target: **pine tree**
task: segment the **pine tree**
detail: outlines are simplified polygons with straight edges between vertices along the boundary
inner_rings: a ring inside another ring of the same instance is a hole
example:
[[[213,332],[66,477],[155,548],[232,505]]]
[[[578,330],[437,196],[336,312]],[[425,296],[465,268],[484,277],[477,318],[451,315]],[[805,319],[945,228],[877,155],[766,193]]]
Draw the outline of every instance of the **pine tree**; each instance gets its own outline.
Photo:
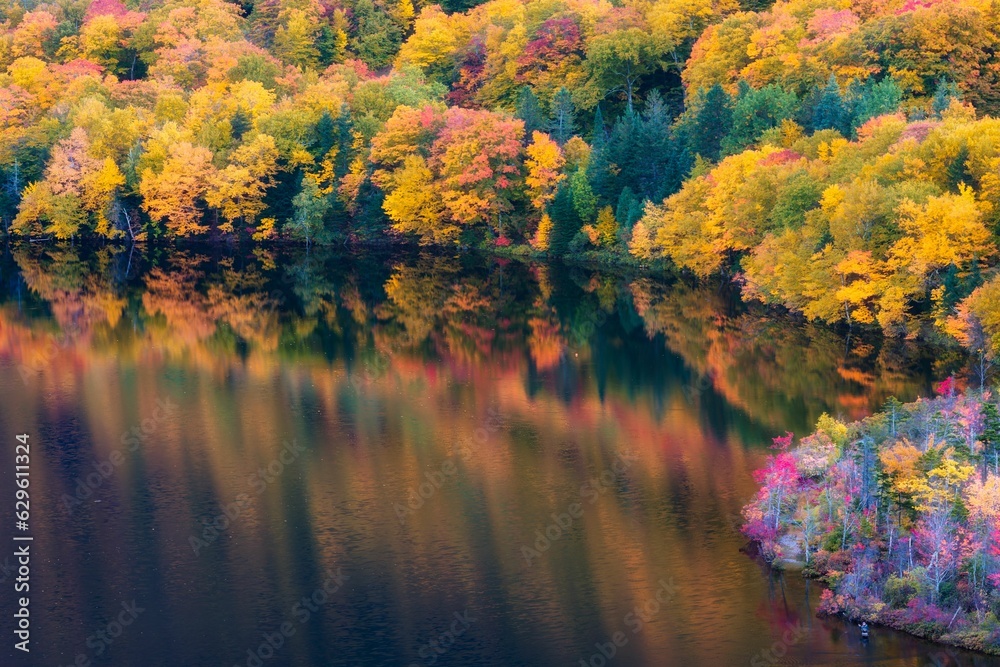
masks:
[[[335,136],[338,148],[335,164],[335,174],[338,181],[348,173],[351,161],[354,156],[353,152],[354,146],[354,126],[349,105],[344,102],[335,123]]]
[[[328,111],[324,111],[317,122],[314,131],[315,140],[314,149],[314,154],[317,159],[322,159],[337,143],[335,123],[332,117]]]
[[[552,220],[552,228],[549,239],[549,251],[556,255],[564,254],[573,238],[583,225],[573,205],[573,198],[569,184],[564,182],[558,191],[555,198],[549,207],[549,214]]]
[[[642,201],[635,194],[630,187],[626,186],[619,196],[615,212],[615,216],[622,226],[623,230],[630,231],[634,225],[642,215]]]
[[[957,85],[953,82],[943,80],[939,80],[932,100],[932,112],[938,119],[948,108],[953,100],[960,100],[960,93]]]
[[[899,430],[901,424],[908,418],[908,414],[906,413],[902,403],[894,396],[890,396],[886,401],[881,410],[886,417],[891,437],[895,438]]]
[[[996,404],[991,401],[987,401],[982,405],[983,431],[979,439],[982,444],[983,477],[984,481],[991,463],[995,474],[1000,474],[1000,413]]]
[[[521,90],[519,96],[515,115],[524,122],[526,141],[530,139],[534,131],[548,131],[549,127],[549,122],[546,118],[543,112],[538,99],[534,92],[530,86],[524,85]]]
[[[664,190],[671,171],[672,148],[671,143],[671,125],[673,121],[671,110],[657,90],[652,90],[648,96],[642,117],[640,153],[646,157],[646,167],[640,173],[633,192],[638,192],[643,197],[656,200],[661,199],[660,195]],[[624,218],[618,217],[620,223],[625,224]],[[625,187],[632,185],[625,182]]]
[[[849,98],[845,105],[849,119],[848,123],[850,132],[854,134],[856,129],[872,118],[896,111],[902,101],[903,91],[893,78],[889,77],[879,82],[869,80],[862,84],[856,82],[852,85]]]
[[[598,104],[595,111],[591,143],[593,149],[603,148],[607,140],[607,130],[600,105]]]
[[[600,197],[607,198],[613,190],[615,178],[610,169],[611,161],[609,154],[609,139],[600,106],[599,104],[595,113],[591,147],[591,151],[587,173],[593,192]]]
[[[973,175],[969,169],[968,161],[969,159],[969,152],[966,144],[962,144],[959,149],[954,159],[948,164],[947,171],[949,190],[958,194],[959,190],[961,184],[972,187],[978,187]]]
[[[354,10],[354,16],[356,27],[353,37],[350,41],[351,50],[363,61],[373,69],[379,70],[389,66],[403,41],[403,34],[398,25],[381,9],[370,0],[358,0]]]
[[[794,116],[798,102],[794,94],[772,84],[754,91],[747,85],[738,96],[733,106],[733,119],[731,131],[724,141],[722,147],[725,154],[736,154],[757,142],[765,131],[780,125],[783,120]]]
[[[634,190],[642,190],[641,184],[648,175],[649,166],[657,157],[650,146],[645,145],[643,121],[637,112],[627,110],[624,114],[618,118],[613,127],[608,140],[607,149],[608,161],[615,166],[607,183],[598,193],[604,202],[616,202],[623,188],[629,186]]]
[[[720,158],[722,142],[729,133],[732,126],[732,115],[730,97],[719,84],[715,84],[705,93],[693,114],[693,118],[688,137],[689,149],[692,155],[699,155],[708,160],[716,161]]]
[[[847,117],[841,91],[834,75],[831,75],[826,86],[819,92],[813,113],[812,126],[814,131],[829,129],[834,129],[842,132],[842,134],[848,134],[844,129],[844,122]]]
[[[561,145],[574,135],[576,130],[575,121],[575,111],[570,92],[566,87],[560,87],[553,99],[550,126],[552,137]]]

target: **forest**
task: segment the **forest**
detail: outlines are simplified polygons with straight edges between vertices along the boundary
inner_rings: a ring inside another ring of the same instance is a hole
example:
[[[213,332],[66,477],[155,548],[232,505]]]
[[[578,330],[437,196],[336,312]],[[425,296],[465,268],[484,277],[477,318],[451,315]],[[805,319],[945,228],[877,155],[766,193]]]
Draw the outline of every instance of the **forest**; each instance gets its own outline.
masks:
[[[774,440],[775,453],[754,476],[761,487],[755,499],[744,508],[745,530],[766,560],[785,566],[800,566],[829,585],[822,593],[820,612],[881,624],[935,640],[1000,655],[1000,421],[996,397],[989,392],[958,392],[955,381],[950,377],[937,386],[937,397],[904,404],[891,398],[879,414],[848,424],[823,414],[813,433],[792,446],[792,433]]]
[[[691,402],[723,399],[763,426],[818,419],[815,432],[795,444],[791,434],[778,438],[754,500],[744,509],[745,534],[775,567],[801,567],[827,584],[822,609],[979,650],[1000,652],[1000,412],[989,387],[1000,346],[1000,3],[987,0],[457,0],[0,0],[0,222],[25,285],[68,338],[61,342],[22,322],[21,293],[0,303],[1,346],[28,372],[64,356],[182,354],[218,372],[217,357],[265,367],[285,355],[321,365],[332,348],[376,373],[389,355],[418,367],[432,353],[462,368],[493,357],[560,387],[556,369],[593,358],[601,391],[628,393],[618,371],[640,377],[659,362],[637,357],[618,370],[589,339],[611,326],[617,340],[656,338],[697,378],[665,390]],[[346,274],[328,245],[484,249],[499,268],[464,276],[463,253],[429,254],[375,273]],[[904,405],[891,398],[878,415],[849,423],[890,394],[916,396],[900,351],[920,345],[939,379],[963,366],[955,340],[971,358],[971,372],[938,386],[938,397]],[[630,273],[614,276],[511,260],[561,259],[625,266]],[[133,292],[122,293],[137,246],[152,257]],[[206,240],[212,259],[182,244]],[[292,244],[307,246],[305,255],[286,262]],[[668,267],[669,282],[649,278]]]
[[[941,335],[959,340],[973,352],[985,373],[1000,347],[999,285],[994,278],[1000,202],[1000,7],[979,0],[794,0],[783,2],[716,0],[499,0],[429,4],[404,0],[148,0],[61,0],[46,4],[3,0],[0,7],[0,215],[5,233],[19,239],[148,242],[194,239],[265,244],[284,240],[308,244],[414,242],[534,256],[572,256],[644,266],[671,265],[698,276],[723,275],[736,281],[745,296],[821,322],[876,327],[893,336]]]

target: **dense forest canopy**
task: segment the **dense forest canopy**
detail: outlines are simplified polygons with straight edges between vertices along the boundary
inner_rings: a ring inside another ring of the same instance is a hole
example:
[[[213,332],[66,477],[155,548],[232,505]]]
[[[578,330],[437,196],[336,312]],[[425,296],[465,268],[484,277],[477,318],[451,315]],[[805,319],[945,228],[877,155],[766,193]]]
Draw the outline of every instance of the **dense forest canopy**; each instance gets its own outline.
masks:
[[[972,0],[795,0],[773,4],[727,0],[496,0],[435,5],[407,0],[262,0],[239,4],[216,0],[62,0],[51,3],[0,2],[0,216],[8,233],[33,239],[91,237],[140,241],[159,238],[297,239],[307,243],[406,237],[425,243],[481,245],[523,253],[586,254],[644,261],[661,258],[701,275],[723,272],[738,276],[746,296],[787,307],[815,320],[880,325],[887,333],[911,333],[930,320],[989,360],[1000,339],[993,274],[1000,207],[999,87],[1000,5]]]
[[[949,377],[937,387],[940,397],[903,404],[891,398],[881,412],[858,422],[844,423],[823,414],[813,433],[792,446],[793,434],[774,439],[776,452],[754,476],[760,487],[754,499],[744,507],[744,531],[768,562],[800,567],[829,586],[821,592],[820,614],[841,614],[853,620],[878,623],[941,642],[995,654],[1000,653],[1000,577],[997,572],[1000,559],[1000,411],[991,392],[956,394],[954,381]]]

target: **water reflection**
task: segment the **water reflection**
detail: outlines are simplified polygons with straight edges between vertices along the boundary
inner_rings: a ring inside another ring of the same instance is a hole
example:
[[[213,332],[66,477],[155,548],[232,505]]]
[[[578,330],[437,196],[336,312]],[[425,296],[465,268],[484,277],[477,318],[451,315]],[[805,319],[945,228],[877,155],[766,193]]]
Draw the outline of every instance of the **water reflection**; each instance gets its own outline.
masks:
[[[813,619],[804,581],[773,581],[742,553],[735,525],[770,437],[788,430],[803,432],[824,412],[857,418],[892,394],[906,400],[926,391],[934,371],[929,358],[904,345],[854,339],[789,318],[740,306],[726,290],[569,268],[460,256],[272,252],[193,248],[180,252],[30,247],[6,258],[0,319],[0,419],[5,433],[30,432],[37,445],[32,475],[41,508],[34,527],[39,554],[33,603],[39,618],[38,664],[71,665],[78,657],[108,665],[568,665],[746,665],[779,642],[788,644],[779,664],[926,664],[934,648],[896,634],[859,646],[839,624]],[[109,643],[100,637],[126,604],[144,610]],[[783,641],[795,621],[809,631]]]

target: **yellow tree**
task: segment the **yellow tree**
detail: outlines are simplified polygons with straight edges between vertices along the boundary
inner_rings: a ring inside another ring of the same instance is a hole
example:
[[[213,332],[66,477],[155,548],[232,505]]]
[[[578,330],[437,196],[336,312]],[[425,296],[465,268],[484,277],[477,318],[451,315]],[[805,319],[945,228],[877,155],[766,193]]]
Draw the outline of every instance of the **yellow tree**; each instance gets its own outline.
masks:
[[[143,198],[142,206],[154,221],[166,221],[166,225],[171,234],[181,237],[205,232],[209,228],[202,223],[202,212],[198,202],[204,199],[215,170],[212,164],[212,155],[209,150],[186,141],[181,141],[169,146],[161,171],[156,172],[151,168],[144,169],[141,176],[140,193]]]
[[[410,155],[405,158],[402,167],[394,171],[386,184],[387,193],[383,205],[383,209],[392,221],[394,230],[404,233],[414,233],[419,235],[422,243],[439,243],[453,241],[458,236],[459,228],[449,220],[435,186],[433,173],[421,155]]]
[[[101,65],[112,72],[117,68],[122,49],[123,30],[115,16],[103,14],[92,18],[83,25],[80,30],[80,41],[81,55],[85,58]]]
[[[565,161],[560,146],[545,133],[533,131],[531,144],[527,147],[525,164],[527,171],[525,182],[532,205],[539,210],[544,210],[547,205],[554,197],[558,184],[565,179],[565,175],[562,171]]]
[[[606,206],[599,211],[594,227],[596,234],[597,245],[604,247],[611,247],[617,242],[618,224],[611,206]]]
[[[110,238],[121,234],[110,226],[108,214],[119,189],[124,183],[124,179],[116,164],[109,158],[98,160],[90,154],[90,144],[86,131],[78,127],[73,129],[70,136],[58,142],[54,147],[42,181],[25,190],[14,228],[16,232],[32,234],[40,231],[35,223],[43,221],[48,222],[43,232],[52,234],[59,238],[71,238],[77,234],[81,226],[87,223],[90,214],[94,215],[96,223],[95,232]]]
[[[125,178],[114,161],[109,157],[104,159],[99,168],[91,170],[81,178],[82,192],[82,199],[84,207],[96,216],[96,223],[94,231],[100,235],[113,238],[123,235],[123,231],[113,227],[110,217],[110,213],[121,187],[125,185]]]
[[[552,232],[554,228],[554,224],[548,213],[543,213],[533,238],[530,244],[537,250],[546,251],[550,248]]]
[[[286,63],[305,69],[315,68],[318,64],[320,55],[315,45],[317,40],[320,26],[319,17],[316,12],[298,8],[288,8],[281,11],[280,18],[281,24],[277,29],[274,36],[274,52],[276,56]]]
[[[885,474],[889,481],[899,513],[899,520],[901,520],[903,507],[911,507],[915,498],[928,492],[930,488],[927,482],[927,475],[920,466],[923,453],[908,441],[904,439],[880,450],[879,457]]]
[[[899,225],[906,235],[894,244],[891,250],[891,261],[901,267],[905,267],[922,281],[931,273],[945,268],[951,264],[965,266],[974,259],[989,258],[994,252],[990,232],[984,223],[984,215],[989,205],[977,201],[971,188],[961,184],[959,194],[946,193],[937,197],[930,197],[923,206],[905,200],[899,207]]]
[[[25,13],[10,36],[10,47],[11,53],[15,58],[29,56],[41,58],[45,56],[45,42],[49,39],[59,26],[59,21],[51,12],[44,9],[40,9]]]
[[[11,232],[25,236],[36,236],[43,233],[42,222],[48,220],[53,210],[54,198],[51,188],[44,180],[28,184],[21,193],[21,199],[18,209],[18,213],[11,224]]]
[[[958,496],[964,483],[973,475],[974,468],[970,465],[956,461],[952,455],[952,449],[945,450],[941,463],[927,473],[927,489],[921,489],[917,494],[919,511],[927,512],[950,507]]]
[[[446,14],[437,3],[423,7],[415,22],[412,36],[402,45],[396,60],[396,66],[402,66],[408,64],[416,65],[432,72],[446,70],[450,65],[454,52],[468,39],[469,29],[466,24],[468,19],[460,14]]]
[[[266,208],[263,200],[267,188],[273,185],[277,166],[278,152],[274,138],[265,134],[257,134],[253,140],[242,145],[231,154],[229,165],[214,174],[205,192],[205,201],[210,207],[218,208],[227,222],[220,226],[221,230],[228,233],[233,231],[233,222],[241,219],[252,226],[257,216]]]
[[[845,319],[849,322],[870,323],[874,322],[877,310],[877,302],[881,292],[884,269],[872,256],[870,252],[856,250],[848,253],[846,257],[836,264],[835,272],[841,279],[841,286],[836,292],[836,298],[843,304]]]
[[[965,489],[964,502],[972,520],[976,522],[981,522],[991,527],[996,526],[1000,518],[1000,476],[990,475],[985,481],[975,480]]]

